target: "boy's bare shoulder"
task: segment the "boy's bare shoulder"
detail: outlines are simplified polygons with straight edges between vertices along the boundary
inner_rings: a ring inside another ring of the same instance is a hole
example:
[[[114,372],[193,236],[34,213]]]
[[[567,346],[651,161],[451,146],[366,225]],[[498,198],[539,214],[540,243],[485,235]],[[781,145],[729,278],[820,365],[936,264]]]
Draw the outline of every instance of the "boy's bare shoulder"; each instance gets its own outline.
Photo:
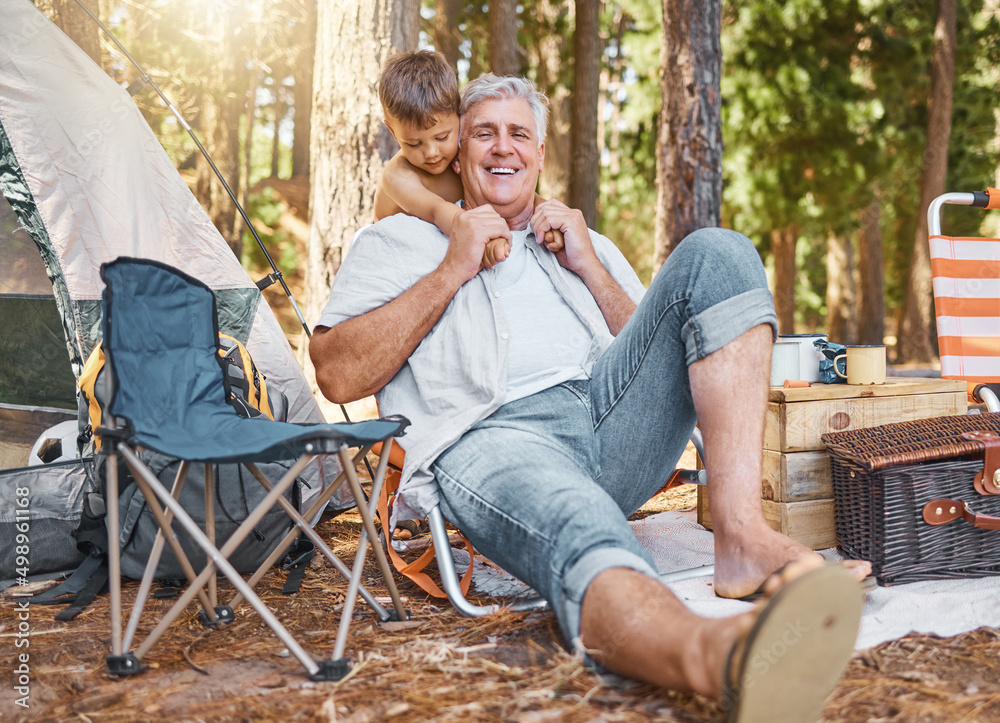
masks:
[[[375,198],[375,216],[376,220],[405,211],[394,199],[392,194],[398,194],[417,184],[450,203],[456,202],[464,196],[460,177],[450,166],[440,174],[431,174],[412,165],[401,152],[397,152],[385,165],[378,181]]]
[[[423,181],[426,188],[447,201],[453,203],[463,199],[463,190],[460,177],[450,166],[440,174],[436,175],[425,173],[421,174],[426,177]]]
[[[386,187],[387,183],[391,183],[394,177],[398,178],[400,174],[414,174],[415,170],[405,159],[399,151],[386,163],[380,176],[377,184],[374,202],[374,216],[376,221],[403,211],[401,207],[394,201]]]

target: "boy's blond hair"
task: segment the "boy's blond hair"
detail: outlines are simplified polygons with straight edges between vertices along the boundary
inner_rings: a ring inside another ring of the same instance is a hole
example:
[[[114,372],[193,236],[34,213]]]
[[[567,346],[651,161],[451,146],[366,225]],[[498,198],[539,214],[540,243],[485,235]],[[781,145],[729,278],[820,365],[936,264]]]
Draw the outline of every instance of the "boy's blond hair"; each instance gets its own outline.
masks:
[[[425,50],[395,54],[386,61],[379,81],[378,92],[385,116],[425,129],[432,127],[439,116],[458,113],[460,99],[455,71],[440,53]]]

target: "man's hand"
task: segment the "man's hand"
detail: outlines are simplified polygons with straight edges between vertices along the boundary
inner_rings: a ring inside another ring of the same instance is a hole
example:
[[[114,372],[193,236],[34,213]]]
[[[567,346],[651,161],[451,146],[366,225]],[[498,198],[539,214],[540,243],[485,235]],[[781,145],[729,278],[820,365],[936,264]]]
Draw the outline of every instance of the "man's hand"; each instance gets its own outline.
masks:
[[[447,253],[439,268],[450,275],[454,275],[460,284],[472,279],[482,268],[487,244],[494,240],[501,239],[505,240],[507,250],[512,237],[506,221],[488,204],[461,212],[455,221]]]
[[[553,199],[537,204],[530,223],[537,241],[544,244],[549,250],[556,254],[557,261],[564,267],[583,278],[601,264],[595,253],[583,215],[579,210],[570,208],[557,200]]]

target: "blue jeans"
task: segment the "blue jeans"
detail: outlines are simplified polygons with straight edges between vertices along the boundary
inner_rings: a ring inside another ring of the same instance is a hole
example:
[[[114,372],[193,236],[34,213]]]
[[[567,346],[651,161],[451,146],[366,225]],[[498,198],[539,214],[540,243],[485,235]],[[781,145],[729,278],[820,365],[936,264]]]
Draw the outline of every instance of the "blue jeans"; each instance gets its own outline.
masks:
[[[627,567],[654,577],[658,574],[650,556],[638,543],[626,519],[665,484],[687,443],[696,421],[687,368],[759,324],[770,324],[776,333],[776,319],[761,260],[749,239],[733,231],[706,228],[689,235],[668,258],[632,317],[595,365],[591,379],[565,383],[507,404],[480,422],[437,459],[433,468],[442,496],[442,513],[467,535],[479,551],[542,594],[556,613],[565,638],[575,644],[579,635],[581,602],[589,585],[604,570]]]

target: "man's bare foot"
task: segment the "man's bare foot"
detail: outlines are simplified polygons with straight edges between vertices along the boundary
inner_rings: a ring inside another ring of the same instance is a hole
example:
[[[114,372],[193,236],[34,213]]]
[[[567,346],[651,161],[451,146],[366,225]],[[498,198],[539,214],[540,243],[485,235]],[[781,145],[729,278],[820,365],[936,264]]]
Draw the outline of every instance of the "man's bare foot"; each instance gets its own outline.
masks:
[[[776,570],[793,561],[807,563],[814,568],[826,563],[822,556],[792,539],[762,524],[752,530],[724,531],[717,526],[715,530],[715,569],[714,582],[716,595],[728,598],[738,598],[754,593]],[[845,560],[840,563],[859,582],[871,574],[871,563],[859,560]]]

